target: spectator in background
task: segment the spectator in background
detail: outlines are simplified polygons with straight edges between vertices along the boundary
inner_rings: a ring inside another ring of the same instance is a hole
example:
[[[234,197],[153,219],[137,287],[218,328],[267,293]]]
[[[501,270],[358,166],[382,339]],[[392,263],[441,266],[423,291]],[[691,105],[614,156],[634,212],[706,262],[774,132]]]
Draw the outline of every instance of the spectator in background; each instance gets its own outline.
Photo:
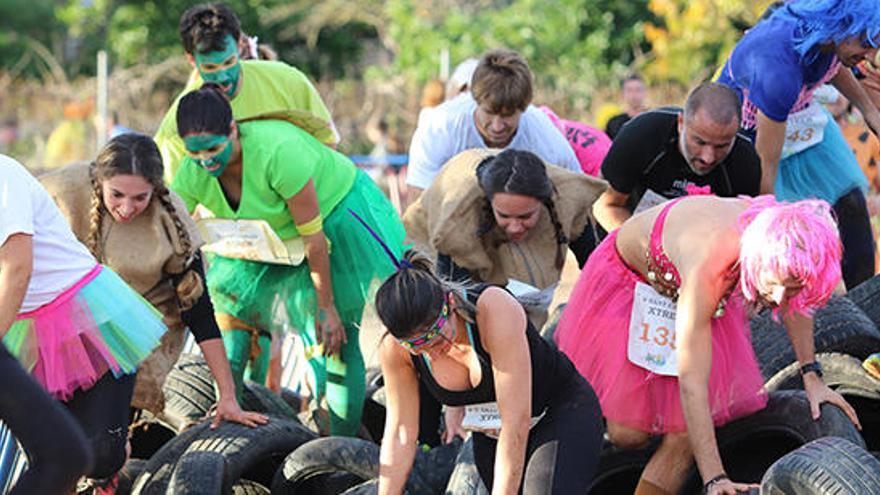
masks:
[[[596,177],[600,176],[601,165],[611,146],[612,140],[603,132],[596,128],[580,122],[560,118],[548,106],[542,106],[538,108],[546,114],[561,133],[565,136],[572,148],[584,173]]]
[[[55,169],[75,161],[86,160],[91,156],[91,146],[94,137],[88,117],[92,114],[93,106],[92,101],[88,100],[80,102],[74,101],[66,103],[63,109],[63,119],[52,132],[47,140],[44,167],[48,169]]]
[[[615,139],[602,165],[602,175],[609,183],[609,187],[595,203],[593,209],[597,221],[608,232],[618,228],[634,213],[673,198],[687,195],[695,187],[709,187],[712,193],[722,197],[753,196],[758,194],[761,175],[760,161],[751,143],[744,137],[737,134],[740,118],[740,101],[732,90],[718,83],[703,83],[691,92],[683,110],[670,107],[643,113],[631,121]]]
[[[446,85],[446,90],[445,97],[446,101],[452,100],[461,94],[469,92],[473,74],[478,65],[479,61],[474,58],[468,58],[462,62],[455,68]]]
[[[165,180],[170,183],[183,161],[185,151],[183,143],[177,133],[175,117],[178,104],[182,96],[202,86],[202,81],[213,82],[222,87],[230,102],[235,120],[273,113],[304,113],[328,127],[319,137],[324,144],[334,146],[340,141],[329,111],[307,76],[297,69],[281,62],[262,60],[241,60],[240,53],[241,28],[238,18],[229,7],[221,3],[195,5],[183,14],[180,21],[180,37],[189,63],[198,70],[200,77],[191,80],[174,102],[166,114],[154,138],[162,153],[166,174]]]
[[[647,109],[646,104],[647,91],[645,83],[639,75],[634,74],[626,77],[622,82],[622,97],[625,107],[625,111],[611,118],[606,125],[605,131],[613,141],[620,130],[628,121]]]
[[[420,104],[420,110],[417,127],[423,125],[426,119],[431,118],[432,113],[435,108],[444,102],[445,90],[443,83],[439,79],[434,79],[427,82],[422,90]]]
[[[449,101],[437,107],[435,114],[416,129],[409,150],[409,166],[407,180],[410,204],[430,185],[434,177],[448,160],[464,150],[475,148],[512,148],[533,152],[545,161],[579,172],[580,166],[571,148],[563,136],[546,115],[531,104],[533,93],[532,76],[527,63],[518,53],[507,49],[495,49],[483,55],[473,76],[470,96]]]
[[[0,124],[0,154],[10,154],[13,147],[19,136],[18,122],[16,118],[10,118],[3,120]]]
[[[859,111],[853,108],[848,99],[836,90],[827,106],[832,115],[839,126],[844,137],[852,149],[859,164],[868,181],[870,192],[876,194],[880,189],[880,181],[878,177],[878,162],[880,162],[880,141],[870,130],[865,123],[863,118]]]

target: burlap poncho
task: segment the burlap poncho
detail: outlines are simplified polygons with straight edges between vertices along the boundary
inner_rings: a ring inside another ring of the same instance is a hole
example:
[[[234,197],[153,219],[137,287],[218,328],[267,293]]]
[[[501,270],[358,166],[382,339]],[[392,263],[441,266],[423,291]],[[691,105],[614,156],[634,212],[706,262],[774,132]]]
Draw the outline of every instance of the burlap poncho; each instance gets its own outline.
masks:
[[[162,313],[164,322],[169,329],[163,337],[160,345],[139,367],[133,406],[159,413],[164,408],[164,401],[161,388],[168,373],[180,355],[184,340],[184,327],[180,317],[181,310],[189,309],[201,294],[203,287],[194,287],[178,290],[172,278],[187,271],[192,260],[187,259],[172,217],[155,196],[144,211],[127,223],[117,223],[107,211],[103,212],[101,244],[103,256],[100,261],[115,272],[127,283]],[[88,163],[80,162],[43,176],[39,178],[68,220],[75,235],[82,243],[87,244],[89,234],[92,190]],[[201,237],[182,200],[171,191],[171,198],[178,217],[189,234],[195,251],[202,244]],[[192,277],[185,277],[180,284],[193,284]]]
[[[505,286],[512,278],[543,290],[558,283],[562,272],[556,265],[557,242],[555,230],[547,211],[543,210],[539,221],[524,240],[516,243],[508,243],[505,232],[496,225],[483,237],[476,234],[484,219],[486,197],[479,185],[476,174],[477,167],[485,158],[498,154],[502,150],[472,149],[458,154],[445,164],[430,186],[405,212],[404,221],[410,239],[423,250],[449,255],[456,264],[470,271],[478,281]],[[553,199],[563,232],[571,241],[581,235],[592,216],[592,204],[608,186],[603,180],[548,165],[547,172],[556,189]],[[547,314],[532,319],[539,329]]]

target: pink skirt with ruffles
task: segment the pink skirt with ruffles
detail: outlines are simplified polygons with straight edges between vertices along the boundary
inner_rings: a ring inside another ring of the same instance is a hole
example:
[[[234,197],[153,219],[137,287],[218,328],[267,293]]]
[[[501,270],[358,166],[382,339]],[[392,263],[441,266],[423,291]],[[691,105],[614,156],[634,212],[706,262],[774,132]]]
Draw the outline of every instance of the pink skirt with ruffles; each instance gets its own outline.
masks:
[[[29,312],[20,314],[3,339],[3,343],[22,364],[53,396],[61,400],[69,400],[76,390],[89,388],[108,371],[117,377],[135,373],[138,365],[157,345],[166,328],[158,311],[147,302],[111,270],[98,264],[94,269],[50,303]]]
[[[610,234],[592,254],[583,269],[559,323],[555,336],[558,345],[598,393],[604,417],[621,425],[654,434],[686,431],[677,377],[659,375],[631,363],[627,357],[628,333],[636,282],[645,280],[627,266],[616,250],[616,231]],[[766,405],[767,397],[762,378],[751,344],[748,317],[739,291],[728,300],[724,316],[712,320],[712,364],[709,382],[709,404],[714,424],[718,426],[761,409]]]

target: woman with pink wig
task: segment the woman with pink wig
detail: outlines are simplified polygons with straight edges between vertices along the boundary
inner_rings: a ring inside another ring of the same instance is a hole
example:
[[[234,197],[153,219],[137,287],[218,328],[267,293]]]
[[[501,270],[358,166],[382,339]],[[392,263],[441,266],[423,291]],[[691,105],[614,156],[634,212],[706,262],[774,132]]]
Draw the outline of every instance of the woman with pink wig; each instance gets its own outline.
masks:
[[[829,204],[823,201],[776,202],[771,196],[732,198],[691,196],[670,201],[634,216],[605,239],[586,263],[556,331],[556,341],[598,393],[611,440],[618,447],[635,448],[644,445],[652,435],[663,435],[663,441],[643,472],[636,495],[678,493],[693,456],[709,494],[734,493],[749,486],[732,482],[725,473],[714,436],[714,427],[762,409],[768,400],[750,341],[748,313],[767,306],[783,321],[799,360],[814,419],[823,401],[840,406],[858,427],[858,419],[850,404],[824,384],[814,360],[812,313],[825,304],[840,281],[841,244]]]

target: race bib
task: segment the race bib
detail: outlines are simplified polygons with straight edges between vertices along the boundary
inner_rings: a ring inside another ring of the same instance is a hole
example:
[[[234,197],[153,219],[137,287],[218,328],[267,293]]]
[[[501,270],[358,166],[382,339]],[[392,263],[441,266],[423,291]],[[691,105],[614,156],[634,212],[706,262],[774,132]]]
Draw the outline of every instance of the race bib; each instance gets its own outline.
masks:
[[[660,294],[648,284],[637,282],[634,294],[629,333],[627,354],[629,361],[638,366],[657,374],[668,376],[677,376],[677,365],[675,339],[675,327],[676,305],[671,299]]]
[[[301,264],[305,258],[305,249],[302,239],[298,237],[282,241],[265,220],[203,218],[197,221],[197,226],[206,244],[201,247],[203,251],[212,252],[225,257],[270,263],[295,266]]]
[[[634,210],[633,215],[637,214],[650,208],[669,201],[669,199],[647,188]]]
[[[786,121],[786,136],[781,155],[783,159],[822,142],[824,135],[824,130],[829,121],[828,115],[824,112],[819,104],[810,104],[807,108],[789,115]]]
[[[496,402],[489,402],[485,403],[473,404],[465,406],[465,414],[462,423],[462,428],[469,431],[473,431],[483,433],[493,438],[496,438],[501,428],[501,416]],[[539,416],[531,418],[529,428],[534,427],[543,417],[546,411],[544,411]]]

